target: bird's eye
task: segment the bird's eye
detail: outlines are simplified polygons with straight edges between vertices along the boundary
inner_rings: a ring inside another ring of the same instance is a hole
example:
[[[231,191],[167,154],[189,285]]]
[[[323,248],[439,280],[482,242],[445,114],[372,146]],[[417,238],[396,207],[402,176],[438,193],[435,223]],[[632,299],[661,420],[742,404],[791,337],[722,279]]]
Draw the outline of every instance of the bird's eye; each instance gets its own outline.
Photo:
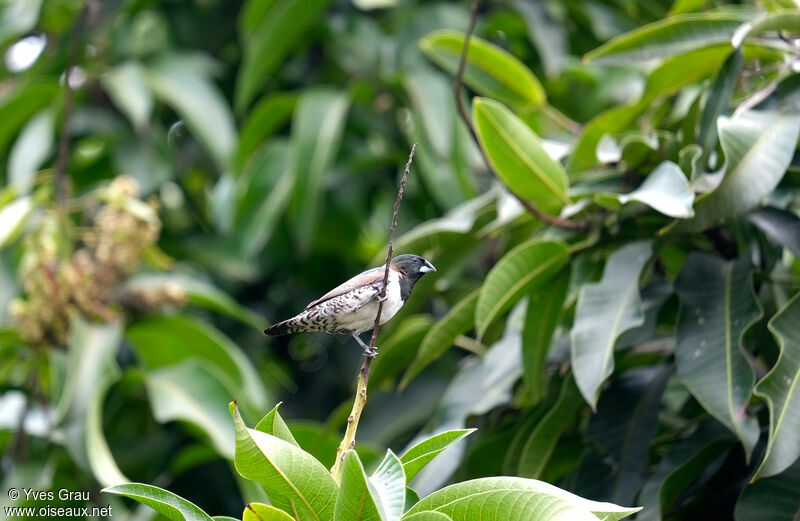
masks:
[[[418,258],[414,258],[413,262],[415,263],[419,263],[419,259]]]

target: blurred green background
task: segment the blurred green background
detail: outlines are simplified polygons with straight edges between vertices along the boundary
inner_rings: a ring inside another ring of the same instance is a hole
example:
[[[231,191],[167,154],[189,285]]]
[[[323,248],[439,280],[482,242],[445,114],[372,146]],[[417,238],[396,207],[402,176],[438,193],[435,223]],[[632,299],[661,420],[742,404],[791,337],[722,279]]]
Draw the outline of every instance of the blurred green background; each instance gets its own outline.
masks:
[[[390,447],[399,451],[420,433],[472,425],[481,428],[464,450],[450,451],[416,481],[420,496],[451,480],[507,473],[548,480],[592,499],[642,505],[638,492],[675,471],[666,454],[687,438],[700,448],[683,448],[694,469],[669,497],[670,515],[681,519],[728,519],[760,455],[751,462],[674,374],[673,350],[679,303],[672,285],[690,251],[713,252],[729,260],[752,250],[757,294],[768,313],[744,340],[759,380],[780,351],[765,322],[795,294],[800,274],[791,236],[783,242],[744,218],[708,232],[662,239],[641,285],[648,323],[617,346],[617,368],[610,392],[625,406],[594,417],[582,400],[563,411],[537,470],[517,464],[532,430],[568,387],[569,325],[580,286],[600,279],[605,258],[632,239],[651,239],[671,220],[648,211],[582,195],[631,189],[663,160],[675,161],[694,182],[693,144],[707,100],[718,97],[733,25],[678,31],[678,39],[705,33],[703,42],[611,63],[581,58],[611,39],[652,22],[684,16],[727,16],[738,25],[767,10],[798,7],[778,0],[736,5],[709,0],[508,0],[484,2],[474,34],[518,59],[542,84],[546,105],[512,105],[517,117],[544,138],[545,150],[560,159],[598,113],[607,115],[586,155],[573,154],[568,168],[579,215],[592,225],[589,248],[573,258],[562,327],[543,348],[540,389],[529,396],[518,355],[493,348],[518,341],[524,307],[472,336],[471,318],[398,387],[430,326],[473,295],[500,257],[532,235],[580,243],[586,236],[540,226],[496,182],[455,106],[452,73],[419,43],[436,29],[467,30],[470,14],[468,2],[384,0],[7,0],[0,8],[0,303],[0,440],[3,491],[14,484],[93,491],[93,502],[118,506],[114,519],[145,519],[151,512],[96,492],[124,478],[168,488],[214,514],[238,516],[245,502],[262,496],[232,468],[233,430],[226,404],[236,398],[249,425],[278,403],[301,446],[331,464],[351,402],[361,350],[350,338],[311,334],[268,339],[261,331],[384,257],[392,204],[411,143],[419,143],[399,218],[397,252],[423,254],[439,271],[422,279],[402,311],[382,329],[358,440],[366,464]],[[744,49],[744,67],[712,118],[767,88],[762,107],[797,110],[797,41],[789,30],[786,45],[754,43]],[[769,197],[791,228],[796,225],[798,174],[796,156],[780,189]],[[611,433],[632,409],[648,415],[649,424]],[[754,399],[751,412],[766,432],[770,416],[764,403]],[[632,480],[621,495],[602,486],[612,475]],[[724,156],[714,129],[701,158]],[[725,41],[723,53],[685,57]],[[618,453],[631,436],[641,441],[630,453]],[[651,385],[662,386],[647,402],[636,402]],[[482,95],[480,78],[467,86]],[[670,84],[647,98],[658,81]]]

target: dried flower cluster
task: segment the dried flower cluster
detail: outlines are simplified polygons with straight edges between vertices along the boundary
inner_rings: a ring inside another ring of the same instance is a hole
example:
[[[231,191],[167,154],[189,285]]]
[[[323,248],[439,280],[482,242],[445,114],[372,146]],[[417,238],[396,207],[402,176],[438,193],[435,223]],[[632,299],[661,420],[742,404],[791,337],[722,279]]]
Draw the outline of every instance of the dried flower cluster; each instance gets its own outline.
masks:
[[[134,180],[123,176],[115,179],[107,188],[98,190],[95,195],[101,204],[92,219],[90,228],[81,235],[82,243],[73,249],[69,244],[63,229],[63,221],[54,213],[46,214],[37,228],[27,237],[26,252],[20,267],[20,276],[25,296],[12,302],[10,311],[24,339],[32,343],[65,345],[70,316],[75,313],[106,321],[116,320],[118,313],[115,298],[116,286],[136,269],[145,250],[157,241],[160,230],[156,201],[145,202],[139,199],[138,186]],[[180,289],[154,287],[144,294],[125,298],[140,308],[183,303],[183,295]]]

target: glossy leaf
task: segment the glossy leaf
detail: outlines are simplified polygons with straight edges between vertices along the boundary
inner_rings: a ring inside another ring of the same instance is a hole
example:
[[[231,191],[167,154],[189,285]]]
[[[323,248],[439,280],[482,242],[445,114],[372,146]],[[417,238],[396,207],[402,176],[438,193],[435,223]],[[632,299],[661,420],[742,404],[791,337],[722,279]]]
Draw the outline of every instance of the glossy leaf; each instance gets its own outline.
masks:
[[[535,404],[544,396],[544,375],[545,363],[550,347],[553,335],[562,315],[569,285],[569,274],[565,271],[529,293],[523,332],[522,345],[523,378]]]
[[[762,316],[752,288],[750,266],[746,259],[730,263],[703,253],[693,253],[687,259],[676,282],[676,288],[681,304],[676,331],[675,355],[678,375],[705,409],[734,433],[743,444],[748,458],[760,434],[756,419],[748,415],[746,408],[753,390],[754,374],[742,346],[742,337],[745,331]]]
[[[228,418],[226,407],[231,399],[231,393],[202,364],[191,359],[181,363],[147,372],[145,378],[153,414],[157,421],[163,423],[179,420],[196,425],[207,435],[213,447],[226,458],[234,458],[234,433]]]
[[[299,97],[292,124],[292,153],[290,162],[295,182],[295,188],[293,196],[293,213],[295,220],[295,234],[301,251],[306,251],[310,248],[318,219],[323,177],[335,158],[338,151],[349,102],[346,94],[327,88],[319,88],[305,92]]]
[[[378,385],[400,373],[410,366],[424,338],[434,325],[433,319],[428,315],[414,315],[403,320],[388,338],[381,340],[380,351],[380,356],[373,360],[370,377],[370,381],[374,385]],[[470,318],[470,324],[473,319],[474,313]]]
[[[716,147],[718,134],[716,122],[720,115],[727,115],[727,109],[744,61],[742,48],[737,48],[729,55],[716,77],[713,83],[701,115],[697,138],[697,142],[703,149],[706,156]]]
[[[242,175],[236,181],[236,212],[234,230],[234,238],[238,249],[249,262],[261,254],[272,238],[280,221],[291,199],[295,183],[294,172],[289,169],[290,145],[285,138],[276,138],[256,153]]]
[[[492,269],[487,276],[481,289],[476,308],[475,322],[479,338],[483,335],[490,324],[525,294],[550,279],[559,272],[568,259],[569,253],[568,248],[561,241],[534,239],[517,246],[506,254]]]
[[[147,69],[147,82],[156,96],[172,107],[181,117],[191,132],[204,145],[221,169],[225,169],[235,148],[237,135],[233,117],[222,94],[213,83],[208,80],[188,58],[179,56],[168,56],[160,59]]]
[[[236,433],[236,453],[234,461],[237,471],[245,478],[259,483],[267,493],[272,504],[290,514],[299,521],[332,521],[339,488],[333,478],[325,467],[308,453],[293,445],[271,435],[246,427],[237,409],[234,409],[234,421]]]
[[[329,0],[278,0],[267,2],[256,0],[249,0],[241,12],[240,21],[240,36],[243,41],[243,57],[236,81],[235,105],[238,112],[243,112],[261,88],[264,82],[281,64],[290,51],[303,42],[306,35],[328,5]]]
[[[93,324],[77,316],[71,318],[68,342],[69,348],[64,382],[56,410],[57,423],[63,432],[67,449],[75,460],[89,468],[97,481],[104,485],[127,481],[117,465],[106,441],[102,427],[102,409],[108,389],[120,376],[120,370],[115,358],[122,338],[122,327],[121,323]]]
[[[480,290],[476,289],[461,300],[440,320],[431,327],[423,339],[416,356],[404,375],[399,385],[400,390],[405,388],[411,380],[433,361],[437,359],[448,349],[452,346],[458,336],[463,334],[473,328],[476,307]]]
[[[208,325],[188,317],[176,315],[172,316],[153,317],[137,321],[127,328],[126,335],[131,341],[137,356],[145,367],[154,369],[179,363],[188,359],[195,359],[203,361],[206,369],[212,371],[216,378],[228,389],[229,393],[255,409],[264,410],[268,402],[266,392],[251,362],[238,346],[220,332]]]
[[[164,489],[150,485],[138,483],[129,483],[105,488],[102,492],[118,495],[125,496],[150,507],[172,521],[212,521],[211,517],[194,504]]]
[[[746,38],[774,31],[800,32],[800,12],[796,9],[781,9],[772,12],[764,13],[752,22],[742,25],[733,36],[731,42],[735,47],[739,47]]]
[[[446,487],[424,498],[408,511],[408,516],[425,511],[437,511],[449,516],[455,521],[518,521],[534,519],[544,521],[559,519],[569,519],[574,521],[604,519],[608,521],[616,521],[636,512],[640,509],[622,507],[608,503],[601,503],[587,500],[544,482],[530,479],[507,477],[496,477],[471,480]]]
[[[724,456],[734,442],[729,433],[718,423],[712,420],[703,424],[692,436],[681,442],[664,455],[652,475],[645,484],[639,497],[639,503],[643,505],[643,510],[636,518],[641,521],[661,521],[680,497],[700,475],[708,471],[712,464]]]
[[[577,384],[587,402],[595,409],[601,384],[613,373],[614,363],[613,354],[616,341],[622,333],[642,324],[644,319],[639,291],[639,277],[652,252],[651,241],[639,241],[624,246],[612,254],[608,259],[600,282],[584,285],[580,291],[576,308],[574,324],[570,334],[572,343],[571,360]]]
[[[266,320],[258,314],[239,304],[230,296],[209,282],[189,275],[178,273],[161,274],[157,273],[143,273],[132,277],[126,283],[125,287],[135,290],[144,290],[151,288],[171,285],[183,291],[189,303],[220,313],[244,323],[257,330],[261,331],[268,325]]]
[[[447,448],[456,443],[475,431],[475,429],[455,429],[439,433],[424,440],[407,449],[400,459],[402,463],[406,479],[409,483],[425,465]]]
[[[440,512],[436,511],[423,511],[410,515],[404,516],[402,521],[452,521],[452,518]]]
[[[593,415],[587,430],[589,438],[594,441],[615,464],[614,478],[609,481],[610,497],[614,502],[627,503],[633,500],[644,483],[648,468],[648,447],[659,428],[658,413],[663,391],[673,368],[665,366],[655,366],[628,371],[615,381],[599,400],[597,413]]]
[[[563,206],[572,203],[567,195],[568,182],[563,167],[548,155],[536,134],[521,120],[508,109],[496,101],[484,98],[476,98],[473,104],[473,120],[480,143],[494,170],[512,192],[526,199],[533,201],[540,210],[549,213],[558,213]]]
[[[334,519],[338,521],[383,521],[379,504],[379,498],[376,497],[374,489],[371,488],[363,466],[355,451],[351,450],[346,452],[342,472],[341,482],[336,500]]]
[[[32,199],[28,196],[24,196],[13,201],[0,208],[0,249],[16,238],[20,232],[24,224],[34,208]]]
[[[669,160],[659,164],[645,179],[639,188],[627,194],[612,195],[602,193],[602,197],[615,198],[621,205],[631,201],[640,202],[649,206],[662,214],[673,217],[685,219],[693,216],[693,209],[694,193],[685,175],[677,165]]]
[[[260,503],[248,503],[245,508],[242,517],[242,521],[291,521],[294,519],[288,514],[283,511],[272,506]]]
[[[298,447],[300,446],[295,439],[287,425],[277,410],[282,403],[278,403],[275,407],[266,414],[256,425],[254,429],[279,438]]]
[[[33,116],[51,102],[61,90],[58,84],[54,81],[52,82],[29,85],[22,89],[5,93],[0,99],[0,120],[3,124],[0,128],[0,151],[4,151],[7,145],[13,137],[17,135],[17,131]]]
[[[750,212],[746,218],[771,239],[789,250],[798,258],[800,258],[800,217],[790,212],[772,207],[763,207]]]
[[[683,223],[676,229],[687,232],[698,231],[719,224],[727,219],[743,214],[755,206],[778,185],[790,163],[800,130],[800,115],[749,111],[733,118],[721,117],[718,122],[721,145],[726,157],[724,178],[714,190],[698,199],[695,205],[696,216],[691,220]]]
[[[470,40],[464,77],[464,83],[481,95],[490,97],[511,105],[526,105],[537,106],[545,103],[545,93],[540,83],[527,67],[515,57],[501,48],[473,35]],[[430,34],[420,41],[420,47],[431,60],[451,74],[456,74],[460,57],[464,44],[464,34],[456,31],[440,30]]]
[[[19,195],[27,195],[33,186],[35,175],[38,170],[51,154],[54,147],[54,133],[55,119],[52,111],[46,109],[35,116],[26,124],[12,147],[9,155],[8,176],[8,181]]]
[[[153,95],[147,83],[147,73],[145,68],[137,62],[126,62],[108,70],[100,79],[103,86],[111,99],[128,118],[136,129],[145,129],[150,119],[153,106]]]
[[[270,136],[284,125],[291,117],[296,101],[296,97],[286,93],[277,93],[266,96],[256,104],[248,114],[242,125],[240,137],[235,156],[235,163],[238,170],[242,169],[255,150]]]
[[[503,337],[492,345],[483,357],[473,357],[459,371],[449,384],[434,415],[432,422],[437,432],[464,428],[468,417],[474,414],[485,414],[495,408],[510,401],[512,396],[512,389],[521,376],[521,341],[520,326],[522,309],[519,305],[510,314]],[[464,450],[463,444],[454,444],[429,463],[418,474],[413,482],[414,489],[422,495],[429,494],[445,484],[460,463]]]
[[[745,15],[733,13],[709,12],[700,14],[691,14],[675,16],[649,24],[617,37],[586,55],[585,60],[600,62],[622,62],[634,60],[642,61],[686,52],[702,47],[729,42],[737,28],[748,19]]]
[[[391,450],[387,450],[385,457],[368,480],[372,494],[376,499],[382,521],[398,521],[405,510],[406,488],[406,478],[404,472],[404,466],[399,459]]]
[[[766,400],[770,413],[769,437],[764,459],[758,469],[754,479],[780,474],[794,463],[800,455],[800,415],[796,413],[800,408],[800,334],[800,293],[787,303],[769,322],[769,328],[776,338],[781,348],[778,360],[774,366],[755,388],[755,394]]]
[[[562,433],[573,421],[583,402],[582,397],[575,384],[574,378],[570,374],[563,382],[558,399],[537,424],[526,440],[521,450],[516,474],[522,477],[538,479],[542,477]]]
[[[780,474],[765,479],[761,479],[746,486],[738,500],[734,512],[735,521],[794,521],[800,508],[800,461],[796,463]]]

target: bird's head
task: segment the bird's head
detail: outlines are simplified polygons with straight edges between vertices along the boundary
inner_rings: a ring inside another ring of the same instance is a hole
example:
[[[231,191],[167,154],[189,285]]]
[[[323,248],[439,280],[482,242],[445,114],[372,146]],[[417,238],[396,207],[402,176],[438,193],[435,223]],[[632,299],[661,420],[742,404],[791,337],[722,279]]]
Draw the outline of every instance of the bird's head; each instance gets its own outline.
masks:
[[[422,257],[411,254],[402,254],[393,258],[392,263],[396,269],[410,279],[415,281],[426,273],[436,271],[436,268],[428,261]]]

